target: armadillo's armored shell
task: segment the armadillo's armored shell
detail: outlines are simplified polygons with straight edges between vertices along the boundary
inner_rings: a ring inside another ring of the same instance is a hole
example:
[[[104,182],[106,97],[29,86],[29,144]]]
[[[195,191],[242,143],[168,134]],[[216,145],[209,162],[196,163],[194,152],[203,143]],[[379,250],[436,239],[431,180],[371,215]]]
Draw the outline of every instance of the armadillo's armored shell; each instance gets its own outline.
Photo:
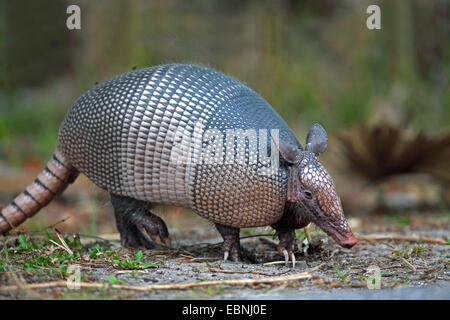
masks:
[[[129,72],[102,83],[86,93],[75,102],[60,128],[60,147],[76,168],[85,174],[99,186],[113,193],[155,203],[170,204],[192,208],[206,218],[222,224],[239,227],[269,225],[281,217],[285,201],[286,173],[281,169],[261,171],[257,169],[265,168],[255,151],[246,143],[244,164],[226,158],[227,151],[234,150],[243,137],[232,138],[233,147],[226,149],[226,141],[231,129],[254,130],[258,141],[265,143],[270,153],[270,138],[262,139],[259,129],[279,129],[279,135],[282,140],[302,147],[284,121],[262,97],[241,83],[221,73],[208,68],[192,65],[170,64]],[[209,133],[223,139],[223,146],[211,154],[224,161],[196,161],[189,155],[186,159],[186,150],[203,151],[210,137]]]

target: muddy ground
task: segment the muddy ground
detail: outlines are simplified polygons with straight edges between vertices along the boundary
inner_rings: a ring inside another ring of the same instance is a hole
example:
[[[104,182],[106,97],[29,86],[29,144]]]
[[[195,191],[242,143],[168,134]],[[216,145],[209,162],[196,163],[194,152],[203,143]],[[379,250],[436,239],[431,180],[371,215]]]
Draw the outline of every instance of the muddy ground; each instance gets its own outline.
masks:
[[[386,215],[349,215],[349,222],[360,241],[353,249],[340,248],[335,242],[313,226],[307,229],[311,239],[307,248],[303,230],[298,232],[299,250],[296,254],[297,265],[285,265],[276,249],[277,240],[272,237],[273,230],[263,228],[243,229],[241,243],[244,260],[239,263],[222,261],[221,240],[212,224],[192,213],[173,208],[156,212],[167,222],[172,240],[172,249],[161,248],[141,251],[121,248],[115,228],[112,212],[107,197],[82,181],[24,225],[21,230],[28,233],[0,238],[0,299],[7,299],[235,299],[394,299],[450,299],[449,247],[450,229],[450,216],[446,210],[434,212],[410,211]],[[68,289],[69,265],[79,266],[81,289]],[[9,193],[0,193],[0,203],[5,203],[29,181],[25,180],[15,187],[5,179],[1,180],[8,187]],[[69,250],[64,249],[54,230],[56,226],[63,233]],[[81,234],[79,243],[74,233]],[[31,234],[29,230],[42,230]],[[368,289],[379,285],[380,289]],[[90,233],[95,236],[82,236]]]

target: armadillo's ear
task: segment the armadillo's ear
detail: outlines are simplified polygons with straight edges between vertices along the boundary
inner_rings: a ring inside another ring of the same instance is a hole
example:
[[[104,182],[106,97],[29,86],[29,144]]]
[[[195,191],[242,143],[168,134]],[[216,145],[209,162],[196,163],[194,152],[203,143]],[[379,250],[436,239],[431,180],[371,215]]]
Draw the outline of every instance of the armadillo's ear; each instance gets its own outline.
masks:
[[[279,149],[280,154],[285,161],[291,164],[298,163],[301,159],[301,152],[296,145],[281,143],[280,142]]]
[[[321,125],[316,123],[312,127],[309,131],[307,135],[306,142],[306,150],[312,152],[317,156],[325,151],[328,141],[327,134],[325,130]]]
[[[278,136],[271,132],[272,141],[273,141],[280,154],[284,160],[291,164],[298,163],[301,159],[302,158],[301,151],[297,146],[279,141]]]

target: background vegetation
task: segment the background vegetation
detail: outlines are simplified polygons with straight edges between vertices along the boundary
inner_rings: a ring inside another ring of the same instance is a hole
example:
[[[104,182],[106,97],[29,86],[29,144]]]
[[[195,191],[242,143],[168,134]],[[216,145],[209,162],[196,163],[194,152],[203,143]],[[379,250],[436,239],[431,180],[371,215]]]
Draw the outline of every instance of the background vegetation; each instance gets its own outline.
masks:
[[[0,158],[18,166],[34,154],[44,161],[56,145],[57,129],[66,112],[74,100],[93,85],[135,67],[140,68],[167,62],[193,62],[211,66],[245,82],[267,99],[302,137],[313,121],[323,122],[331,133],[348,128],[356,123],[383,120],[395,122],[421,130],[436,130],[450,127],[450,95],[448,80],[450,68],[449,17],[447,1],[339,1],[335,0],[233,1],[204,0],[200,1],[76,1],[82,10],[82,30],[70,31],[65,28],[67,1],[20,1],[0,1],[1,85],[0,90]],[[371,31],[366,28],[366,6],[375,3],[382,7],[382,29]]]
[[[332,138],[356,126],[392,125],[402,132],[447,133],[450,126],[450,79],[449,2],[444,0],[425,1],[415,0],[378,1],[298,0],[268,1],[259,0],[133,1],[83,1],[21,0],[0,2],[0,167],[19,170],[24,166],[40,167],[56,146],[58,128],[66,112],[74,100],[95,84],[136,67],[141,68],[168,62],[189,62],[207,65],[220,70],[244,82],[261,94],[287,121],[302,142],[311,124],[317,121],[324,125]],[[66,25],[66,7],[74,2],[81,7],[81,30],[67,30]],[[368,30],[366,26],[368,4],[378,4],[381,8],[382,30]],[[379,148],[373,151],[379,156],[366,159],[355,157],[353,162],[368,162],[372,165],[352,164],[364,169],[373,167],[373,160],[382,165],[386,160]],[[435,144],[434,149],[424,148],[419,150],[449,150],[449,139]],[[450,172],[448,157],[439,156],[439,161],[446,166],[441,172]],[[388,135],[384,137],[384,145],[393,145]],[[405,161],[418,156],[408,151]],[[337,176],[337,184],[344,180]],[[410,142],[408,150],[415,148]]]

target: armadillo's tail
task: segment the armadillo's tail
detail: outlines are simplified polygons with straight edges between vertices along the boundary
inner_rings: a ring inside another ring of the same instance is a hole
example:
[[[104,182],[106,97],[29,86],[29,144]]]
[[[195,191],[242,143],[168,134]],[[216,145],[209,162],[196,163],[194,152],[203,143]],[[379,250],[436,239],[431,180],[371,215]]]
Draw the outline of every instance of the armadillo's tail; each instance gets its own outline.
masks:
[[[72,166],[68,160],[62,153],[58,147],[54,152],[51,158],[44,169],[39,174],[35,180],[7,206],[1,210],[0,219],[0,234],[5,234],[11,229],[21,224],[28,218],[32,216],[45,206],[58,194],[64,191],[67,186],[75,180],[78,175],[78,171]]]

